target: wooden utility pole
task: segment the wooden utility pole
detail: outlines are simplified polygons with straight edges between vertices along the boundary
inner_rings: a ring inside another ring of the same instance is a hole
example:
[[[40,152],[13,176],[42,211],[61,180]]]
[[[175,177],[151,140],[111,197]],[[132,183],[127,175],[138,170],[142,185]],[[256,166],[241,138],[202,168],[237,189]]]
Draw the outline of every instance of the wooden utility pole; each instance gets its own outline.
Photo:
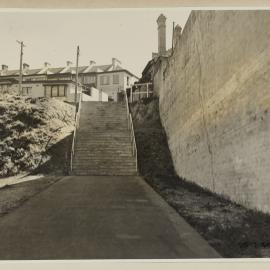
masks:
[[[25,47],[25,45],[23,41],[18,41],[17,39],[17,41],[20,45],[20,66],[19,81],[19,93],[21,96],[22,92],[22,70],[23,54],[23,47]]]
[[[75,87],[75,99],[76,113],[78,110],[77,101],[78,85],[78,72],[79,56],[80,53],[79,46],[77,46],[77,50],[76,63],[76,79],[74,80],[76,80],[75,84],[76,82]]]

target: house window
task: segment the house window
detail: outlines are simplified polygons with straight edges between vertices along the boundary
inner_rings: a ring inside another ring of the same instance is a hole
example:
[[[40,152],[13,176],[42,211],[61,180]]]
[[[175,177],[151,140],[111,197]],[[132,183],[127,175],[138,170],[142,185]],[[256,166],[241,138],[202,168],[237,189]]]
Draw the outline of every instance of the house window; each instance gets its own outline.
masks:
[[[51,91],[52,95],[51,93],[52,97],[57,97],[58,95],[58,86],[52,86]]]
[[[65,96],[65,86],[63,85],[59,85],[58,88],[58,96],[62,97]]]
[[[110,84],[109,80],[109,76],[107,75],[103,75],[105,76],[101,76],[100,79],[100,84],[103,85],[109,85]]]
[[[26,77],[22,80],[27,81],[37,81],[46,80],[48,79],[44,76],[37,76],[39,77],[33,76],[35,77]]]
[[[50,86],[44,86],[44,93],[46,97],[62,97],[66,96],[66,86],[64,85],[54,85]]]
[[[130,84],[130,79],[131,78],[127,77],[127,86],[131,85]]]
[[[31,91],[32,87],[22,87],[22,95],[27,96],[31,94]]]
[[[91,84],[96,82],[96,77],[94,76],[84,76],[84,84]]]
[[[51,97],[51,87],[49,86],[44,86],[45,93],[45,97]]]
[[[114,76],[113,74],[113,84],[119,84],[119,74],[115,74]]]

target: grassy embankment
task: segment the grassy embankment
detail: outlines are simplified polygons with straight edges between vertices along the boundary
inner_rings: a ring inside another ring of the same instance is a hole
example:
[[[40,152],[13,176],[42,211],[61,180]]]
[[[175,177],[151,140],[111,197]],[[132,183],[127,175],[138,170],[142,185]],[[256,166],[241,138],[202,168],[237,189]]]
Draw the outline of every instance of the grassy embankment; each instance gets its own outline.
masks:
[[[40,98],[36,99],[14,95],[6,94],[0,94],[0,177],[5,177],[25,173],[63,174],[66,172],[69,158],[68,157],[70,149],[71,133],[73,129],[74,121],[74,108],[70,105],[54,99]]]

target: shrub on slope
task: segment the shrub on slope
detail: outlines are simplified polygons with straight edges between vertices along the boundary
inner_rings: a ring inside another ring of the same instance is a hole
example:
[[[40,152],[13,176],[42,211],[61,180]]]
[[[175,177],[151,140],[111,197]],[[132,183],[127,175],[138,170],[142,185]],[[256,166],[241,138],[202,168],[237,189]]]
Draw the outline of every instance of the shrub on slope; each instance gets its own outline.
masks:
[[[72,132],[74,123],[74,107],[56,99],[40,98],[33,98],[7,94],[2,94],[0,97],[0,177],[9,176],[24,172],[30,172],[50,158],[48,151],[50,147],[60,141]]]

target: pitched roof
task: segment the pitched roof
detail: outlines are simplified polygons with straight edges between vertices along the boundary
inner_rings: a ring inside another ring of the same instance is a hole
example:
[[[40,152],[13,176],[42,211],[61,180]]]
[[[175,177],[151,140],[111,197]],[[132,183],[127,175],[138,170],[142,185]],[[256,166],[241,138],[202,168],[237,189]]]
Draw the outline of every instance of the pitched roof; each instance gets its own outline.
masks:
[[[85,66],[79,66],[78,68],[78,72],[82,74],[85,70],[85,73],[92,73],[107,72],[120,71],[122,70],[127,72],[136,77],[138,77],[130,72],[119,65],[117,65],[114,69],[112,64],[108,64],[110,65],[101,65]],[[50,74],[51,75],[56,74],[75,73],[76,71],[76,67],[72,66],[73,67],[53,67],[34,69],[28,69],[25,75],[39,75],[46,74],[42,72],[46,69],[46,73]],[[17,69],[15,70],[7,70],[2,76],[2,77],[7,76],[14,76],[19,75],[19,70]]]
[[[38,73],[41,69],[29,69],[26,74],[27,75],[34,75]],[[19,69],[18,72],[19,74]]]

